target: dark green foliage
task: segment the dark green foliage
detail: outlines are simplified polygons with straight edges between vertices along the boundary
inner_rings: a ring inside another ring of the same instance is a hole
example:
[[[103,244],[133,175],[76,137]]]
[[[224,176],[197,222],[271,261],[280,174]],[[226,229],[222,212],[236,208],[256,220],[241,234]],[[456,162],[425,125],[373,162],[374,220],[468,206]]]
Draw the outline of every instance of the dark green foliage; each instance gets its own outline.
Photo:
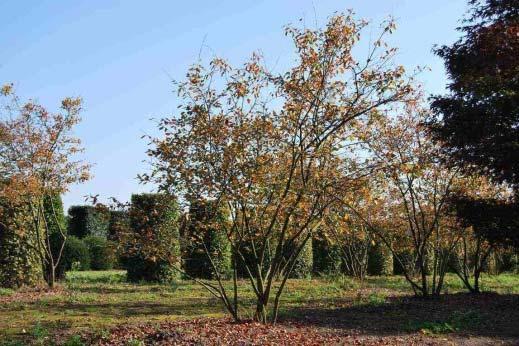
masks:
[[[491,254],[485,269],[486,273],[497,275],[505,272],[509,272],[513,273],[519,271],[519,249],[509,248],[496,248]]]
[[[128,229],[130,221],[129,219],[129,215],[127,211],[122,211],[119,210],[115,211],[110,211],[110,214],[108,226],[108,231],[107,238],[113,241],[117,241],[119,233],[124,230]]]
[[[96,236],[89,236],[82,239],[88,248],[90,256],[90,268],[93,270],[108,270],[113,268],[117,260],[115,248],[115,244],[102,237]]]
[[[503,181],[513,185],[516,193],[516,202],[503,203],[493,200],[473,200],[461,197],[462,211],[457,214],[469,224],[474,226],[475,230],[492,241],[498,241],[519,246],[519,153],[519,58],[519,6],[516,0],[471,0],[472,15],[461,30],[464,36],[452,45],[439,48],[435,51],[444,61],[450,80],[448,87],[450,94],[433,97],[432,108],[436,116],[430,123],[433,132],[454,162],[463,165],[467,171],[475,171],[489,176],[498,181]],[[493,221],[479,225],[483,215]]]
[[[247,270],[248,265],[249,270],[254,273],[257,269],[254,264],[253,257],[253,252],[252,243],[243,241],[240,248],[241,255],[242,253],[243,258],[236,253],[235,255],[236,261],[236,266],[237,276],[241,278],[249,278]],[[267,267],[270,260],[268,252],[264,261],[264,267]]]
[[[313,268],[313,254],[312,243],[309,239],[305,245],[301,250],[292,270],[289,276],[291,278],[307,278],[311,276]],[[252,260],[254,258],[253,249],[251,242],[244,242],[241,252],[246,261],[249,268],[254,274],[257,269],[254,264],[256,262]],[[245,264],[243,260],[237,256],[237,273],[239,277],[249,278]],[[284,256],[282,260],[282,266],[286,266],[287,271],[289,267],[286,262],[290,255],[296,249],[286,247],[284,251]],[[271,259],[270,254],[266,253],[264,261],[264,265],[263,272],[269,267]],[[256,245],[258,249],[260,245]]]
[[[127,270],[127,280],[131,282],[142,282],[140,281],[151,282],[168,283],[176,280],[179,276],[177,271],[173,269],[170,263],[162,260],[153,261],[139,256],[132,256],[130,257],[124,257],[123,261],[123,265]]]
[[[49,234],[64,232],[62,233],[66,233],[67,231],[62,199],[60,194],[54,194],[50,196],[45,196],[43,202],[45,217],[45,221],[47,224]]]
[[[410,274],[414,271],[415,264],[413,262],[413,258],[414,258],[411,252],[407,250],[405,251],[401,251],[393,255],[393,274],[398,275],[403,275],[406,268]]]
[[[81,238],[91,235],[105,237],[107,238],[109,221],[110,218],[108,214],[94,207],[85,205],[86,206],[73,206],[69,208],[68,213],[69,217],[68,230],[69,234]]]
[[[319,274],[327,274],[335,275],[341,273],[342,261],[341,251],[339,245],[331,244],[328,240],[315,237],[312,239],[313,267],[313,272]]]
[[[127,248],[121,259],[123,265],[127,270],[128,280],[133,282],[146,281],[168,282],[178,278],[178,271],[173,268],[179,266],[180,256],[180,244],[178,226],[178,207],[174,197],[162,194],[141,194],[132,196],[129,214],[131,238],[126,245]]]
[[[443,46],[435,51],[444,60],[451,82],[448,86],[450,94],[434,97],[432,105],[434,111],[440,116],[433,128],[438,137],[445,142],[452,157],[480,169],[486,174],[491,174],[494,178],[515,184],[519,183],[519,105],[519,60],[519,36],[517,35],[519,23],[519,8],[517,1],[505,0],[489,0],[481,1],[471,0],[473,7],[471,20],[461,30],[465,36],[450,46]]]
[[[465,226],[472,226],[477,236],[488,239],[492,243],[503,243],[514,246],[519,246],[519,204],[493,200],[474,200],[467,198],[461,197],[456,199],[454,203],[456,207],[457,214],[463,221]]]
[[[311,277],[312,272],[313,268],[313,252],[312,241],[308,240],[304,247],[302,249],[299,255],[296,260],[293,268],[289,276],[291,278],[307,278]]]
[[[26,245],[29,243],[35,243],[36,239],[27,239],[35,235],[30,232],[24,232],[23,228],[26,221],[24,215],[24,211],[17,208],[12,208],[3,202],[0,207],[2,210],[2,219],[0,223],[0,287],[11,288],[18,288],[22,286],[35,286],[43,281],[42,263],[36,250]]]
[[[56,273],[56,278],[63,278],[66,271],[71,270],[73,267],[82,270],[86,270],[90,269],[90,255],[88,247],[82,240],[74,236],[68,236],[65,242],[61,258]],[[57,254],[63,240],[59,234],[51,234],[50,237],[51,247],[53,254]]]
[[[27,244],[34,244],[37,242],[36,235],[32,232],[25,231],[28,221],[28,210],[19,206],[15,206],[5,201],[0,201],[0,287],[11,288],[18,288],[22,286],[32,286],[41,283],[43,279],[42,264],[39,253]]]
[[[393,275],[393,256],[390,250],[384,244],[377,243],[369,248],[368,255],[368,265],[367,270],[369,275]]]
[[[232,275],[231,268],[231,248],[227,236],[223,227],[227,220],[228,216],[222,208],[217,208],[214,202],[201,200],[191,203],[189,214],[183,236],[183,241],[185,245],[183,264],[185,272],[191,277],[212,279],[216,278],[214,266],[222,278],[228,278]]]

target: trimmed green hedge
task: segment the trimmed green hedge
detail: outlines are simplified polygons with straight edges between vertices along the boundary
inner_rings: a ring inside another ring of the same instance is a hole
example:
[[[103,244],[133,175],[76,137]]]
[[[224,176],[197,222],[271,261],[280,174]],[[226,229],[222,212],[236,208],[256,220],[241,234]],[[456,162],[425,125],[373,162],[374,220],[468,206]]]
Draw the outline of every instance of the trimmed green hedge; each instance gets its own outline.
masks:
[[[393,256],[390,250],[383,244],[377,243],[369,248],[368,253],[368,264],[367,271],[369,275],[393,275]]]
[[[27,246],[27,242],[36,243],[36,235],[32,232],[25,232],[24,225],[29,221],[26,216],[28,211],[18,207],[13,206],[4,201],[0,201],[1,214],[0,233],[0,287],[11,288],[15,289],[24,286],[33,286],[43,282],[42,264],[38,253],[32,248]]]
[[[56,194],[49,196],[45,196],[43,203],[44,208],[45,220],[48,226],[49,234],[58,233],[62,232],[67,234],[67,223],[66,223],[61,195]]]
[[[222,278],[230,278],[232,274],[231,269],[231,247],[222,225],[227,222],[228,216],[222,208],[218,208],[213,201],[198,201],[191,203],[189,212],[185,227],[182,236],[184,245],[183,258],[183,266],[185,271],[189,276],[197,278],[213,279],[217,277],[211,261],[211,259]],[[211,256],[209,259],[207,252]]]
[[[241,257],[238,253],[234,254],[236,259],[236,268],[237,276],[241,278],[249,278],[247,270],[247,265],[250,270],[254,273],[257,269],[252,260],[253,256],[253,250],[251,241],[244,241],[241,245],[240,251],[245,261]],[[267,253],[263,264],[267,267],[270,259]]]
[[[313,251],[312,242],[309,240],[301,251],[292,271],[289,277],[292,278],[308,278],[312,276],[313,262]],[[245,243],[242,247],[241,251],[248,265],[250,270],[258,270],[249,260],[253,255],[253,250],[250,243]],[[242,259],[237,257],[237,273],[239,277],[248,278],[248,276],[245,264]],[[270,265],[270,257],[267,253],[264,263],[265,268]],[[286,254],[284,260],[288,259],[289,254],[289,250],[285,249],[284,253]]]
[[[102,237],[96,236],[89,236],[82,239],[88,248],[90,257],[90,268],[93,270],[108,270],[114,268],[117,258],[115,248],[115,244]]]
[[[313,273],[317,274],[332,275],[336,275],[341,273],[342,265],[342,256],[340,247],[338,245],[332,244],[327,240],[319,237],[315,237],[312,239],[313,265]]]
[[[67,270],[68,271],[73,269],[84,270],[90,270],[90,255],[88,247],[84,241],[74,236],[68,236],[66,240],[58,267],[56,271],[56,278],[63,279]],[[54,257],[57,258],[62,242],[61,234],[54,234],[50,235],[51,247]]]
[[[178,226],[177,222],[179,213],[176,201],[173,197],[162,194],[140,194],[132,195],[129,215],[131,231],[135,234],[133,243],[127,245],[128,250],[121,258],[123,266],[127,271],[127,279],[132,282],[145,281],[169,282],[179,278],[178,272],[172,268],[179,265],[180,257],[180,246]]]
[[[312,274],[313,266],[313,252],[312,241],[309,239],[299,254],[298,258],[297,258],[292,271],[289,276],[291,278],[310,278]]]
[[[83,238],[91,235],[96,236],[107,237],[110,216],[92,206],[85,205],[83,206],[71,206],[68,211],[69,218],[68,227],[68,233],[79,238]]]
[[[113,241],[117,241],[119,236],[119,232],[129,229],[130,220],[129,219],[129,213],[126,211],[118,210],[116,211],[111,211],[110,214],[108,226],[107,238]]]

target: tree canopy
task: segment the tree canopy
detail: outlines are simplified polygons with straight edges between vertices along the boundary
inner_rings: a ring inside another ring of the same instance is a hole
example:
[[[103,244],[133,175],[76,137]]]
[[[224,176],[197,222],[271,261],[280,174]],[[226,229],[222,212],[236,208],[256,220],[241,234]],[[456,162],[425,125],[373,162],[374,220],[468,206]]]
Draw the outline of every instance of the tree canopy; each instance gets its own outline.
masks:
[[[494,226],[490,229],[485,225],[479,228],[495,240],[519,244],[517,221],[510,216],[518,214],[517,194],[519,193],[519,60],[519,0],[470,0],[472,9],[463,26],[457,30],[464,34],[459,40],[450,46],[443,46],[436,49],[437,55],[444,59],[445,65],[450,81],[447,94],[434,96],[431,105],[436,117],[430,124],[436,139],[441,143],[451,160],[462,164],[466,170],[480,172],[498,181],[511,184],[516,192],[515,202],[511,204],[488,200],[483,209],[496,212],[494,219]],[[477,214],[484,202],[478,201],[468,208],[469,199],[460,197],[459,215],[468,222],[478,226]],[[498,215],[508,215],[505,219]],[[500,204],[504,209],[498,211]]]

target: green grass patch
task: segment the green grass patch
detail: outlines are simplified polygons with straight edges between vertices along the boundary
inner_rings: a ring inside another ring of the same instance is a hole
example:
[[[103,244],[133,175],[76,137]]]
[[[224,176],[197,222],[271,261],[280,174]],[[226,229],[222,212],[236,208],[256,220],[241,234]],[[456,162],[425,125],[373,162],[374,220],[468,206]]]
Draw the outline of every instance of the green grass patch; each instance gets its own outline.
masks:
[[[471,311],[455,311],[447,321],[412,321],[408,323],[407,330],[410,331],[419,331],[426,335],[438,335],[473,329],[479,325],[481,321],[481,316],[478,312],[469,310]]]
[[[14,292],[14,290],[6,288],[4,288],[0,287],[0,296],[8,296],[13,294]]]
[[[29,291],[12,300],[8,297],[15,292],[11,290],[0,291],[7,301],[0,308],[0,346],[4,346],[10,340],[16,345],[17,340],[28,340],[35,345],[40,340],[48,341],[56,331],[69,331],[71,336],[86,331],[107,332],[111,327],[125,323],[157,323],[179,319],[228,316],[219,300],[211,295],[202,287],[194,282],[185,280],[166,285],[150,283],[126,283],[124,271],[98,271],[69,272],[58,293],[43,291],[37,294]],[[316,279],[292,279],[288,281],[282,298],[280,315],[291,320],[319,315],[318,321],[323,321],[333,314],[332,322],[345,323],[347,328],[359,329],[375,327],[390,330],[414,332],[420,331],[431,335],[478,329],[495,330],[486,322],[499,319],[501,324],[514,320],[514,311],[504,315],[501,306],[509,310],[513,304],[507,303],[519,292],[519,275],[507,274],[496,276],[484,275],[482,279],[483,288],[500,294],[480,297],[498,303],[487,312],[485,306],[474,307],[465,304],[465,299],[473,299],[477,303],[480,298],[455,294],[466,292],[456,275],[447,274],[445,286],[451,295],[443,296],[438,301],[413,299],[410,287],[403,276],[379,276],[367,277],[362,282],[350,277],[327,277]],[[240,313],[243,318],[252,317],[255,307],[254,295],[247,280],[238,280]],[[81,340],[70,338],[70,345],[79,345]],[[228,281],[223,284],[231,291],[233,282]],[[381,322],[372,322],[374,315]],[[400,308],[403,304],[410,304],[410,307]]]

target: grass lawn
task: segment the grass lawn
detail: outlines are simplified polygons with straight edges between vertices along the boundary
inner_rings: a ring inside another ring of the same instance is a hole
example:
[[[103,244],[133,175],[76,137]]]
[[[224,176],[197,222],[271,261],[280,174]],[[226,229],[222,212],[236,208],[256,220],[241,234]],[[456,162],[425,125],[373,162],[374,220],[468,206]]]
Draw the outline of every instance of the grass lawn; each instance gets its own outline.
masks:
[[[408,286],[402,277],[368,277],[364,283],[346,277],[335,279],[290,280],[285,291],[282,307],[280,325],[289,328],[307,328],[300,332],[324,333],[338,338],[338,343],[349,343],[347,338],[354,337],[368,343],[383,340],[390,344],[420,342],[441,343],[447,342],[462,343],[469,340],[474,344],[519,343],[519,275],[504,274],[497,276],[483,276],[482,289],[489,292],[475,297],[465,293],[459,280],[452,274],[447,277],[446,294],[438,300],[425,300],[412,297]],[[0,290],[0,345],[50,344],[79,339],[79,335],[85,340],[110,340],[110,335],[123,326],[140,331],[165,324],[177,327],[186,320],[220,321],[227,316],[219,301],[198,285],[189,281],[181,281],[171,285],[131,284],[124,282],[125,271],[105,271],[101,272],[69,272],[66,281],[53,291],[41,290]],[[253,299],[245,281],[239,285],[242,291],[241,312],[244,317],[251,316]],[[140,340],[131,338],[119,344],[142,344]],[[86,345],[92,341],[82,341]]]

